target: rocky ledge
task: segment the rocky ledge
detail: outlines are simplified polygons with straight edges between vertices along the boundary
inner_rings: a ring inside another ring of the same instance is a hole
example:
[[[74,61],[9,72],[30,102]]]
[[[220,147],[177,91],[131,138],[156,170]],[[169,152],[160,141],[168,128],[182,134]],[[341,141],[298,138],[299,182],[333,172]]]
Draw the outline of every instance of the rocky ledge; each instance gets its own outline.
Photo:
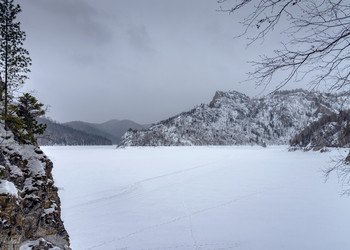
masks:
[[[12,250],[43,249],[69,249],[70,242],[68,234],[64,227],[61,217],[60,200],[51,173],[53,165],[40,148],[33,145],[22,145],[15,141],[13,134],[9,131],[5,131],[3,124],[0,122],[0,249]]]

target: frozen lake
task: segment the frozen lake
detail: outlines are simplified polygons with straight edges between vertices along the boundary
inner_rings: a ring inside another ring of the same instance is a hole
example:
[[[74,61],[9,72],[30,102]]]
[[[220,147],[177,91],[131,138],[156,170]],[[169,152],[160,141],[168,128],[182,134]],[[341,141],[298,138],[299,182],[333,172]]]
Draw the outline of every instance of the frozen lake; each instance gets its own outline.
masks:
[[[196,249],[207,250],[211,249],[274,250],[288,249],[346,250],[350,249],[350,197],[341,197],[339,185],[335,176],[325,183],[321,171],[330,164],[331,157],[339,155],[338,150],[329,153],[307,152],[288,152],[285,147],[174,147],[117,149],[113,146],[89,147],[68,147],[41,147],[54,163],[53,175],[62,201],[62,216],[67,230],[70,235],[72,249],[115,249],[181,249]]]

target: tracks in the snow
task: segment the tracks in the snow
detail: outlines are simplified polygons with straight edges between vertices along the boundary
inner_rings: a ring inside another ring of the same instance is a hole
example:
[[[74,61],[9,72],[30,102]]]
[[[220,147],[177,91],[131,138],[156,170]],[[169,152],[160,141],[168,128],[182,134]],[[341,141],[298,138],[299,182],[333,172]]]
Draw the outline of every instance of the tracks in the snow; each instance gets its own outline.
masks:
[[[170,177],[183,174],[190,172],[207,167],[214,166],[212,165],[221,161],[216,161],[209,163],[203,164],[193,167],[177,171],[172,172],[165,174],[143,179],[127,186],[126,188],[120,189],[115,193],[111,195],[88,201],[74,205],[66,208],[64,209],[69,209],[78,208],[84,206],[92,205],[98,203],[125,196],[133,193],[143,184]]]
[[[158,224],[151,225],[134,231],[123,236],[118,237],[115,239],[87,248],[87,250],[95,249],[103,246],[109,244],[116,242],[125,240],[130,238],[138,234],[156,229],[160,228],[160,227],[174,223],[182,220],[191,218],[191,223],[192,223],[192,217],[213,210],[225,207],[245,199],[261,194],[263,192],[254,192],[249,194],[240,196],[232,199],[228,201],[221,203],[208,207],[194,211],[184,215],[176,217]],[[193,223],[191,226],[191,236],[194,243],[194,246],[192,244],[191,249],[195,246],[194,250],[195,249],[201,249],[206,244],[199,244],[195,239],[193,235]],[[217,249],[234,249],[232,248],[214,248]],[[144,249],[157,249],[157,248],[148,248],[148,247]],[[237,247],[237,243],[234,243],[235,247]],[[163,250],[165,248],[158,248]]]

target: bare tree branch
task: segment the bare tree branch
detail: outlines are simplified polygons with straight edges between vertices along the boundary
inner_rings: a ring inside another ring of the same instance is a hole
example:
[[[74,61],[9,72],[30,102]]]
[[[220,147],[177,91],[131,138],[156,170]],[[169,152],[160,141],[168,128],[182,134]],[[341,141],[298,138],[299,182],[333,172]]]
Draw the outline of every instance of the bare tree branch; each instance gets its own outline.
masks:
[[[322,83],[328,86],[330,90],[343,89],[350,86],[350,65],[349,61],[350,53],[349,47],[350,43],[350,4],[342,0],[261,0],[257,1],[245,0],[219,0],[220,10],[234,15],[238,13],[247,13],[241,23],[244,29],[238,37],[247,37],[249,45],[257,41],[265,39],[269,33],[278,27],[285,27],[283,34],[289,38],[288,42],[283,44],[282,49],[275,50],[272,56],[262,55],[259,61],[252,61],[253,70],[248,73],[249,79],[254,81],[259,86],[265,86],[271,83],[273,77],[281,73],[285,76],[278,83],[276,89],[280,89],[288,83],[300,81],[308,75],[311,79],[310,84],[316,86]]]
[[[257,41],[264,41],[268,34],[278,27],[282,28],[284,37],[288,38],[286,42],[280,41],[282,45],[281,49],[275,50],[271,56],[261,55],[259,61],[252,61],[253,70],[248,73],[248,80],[253,80],[257,85],[266,88],[276,76],[282,76],[275,88],[275,92],[290,82],[297,82],[309,77],[311,86],[316,87],[323,83],[330,91],[337,90],[350,91],[350,2],[343,0],[259,0],[255,1],[249,0],[219,0],[219,11],[236,15],[238,13],[246,15],[241,23],[244,31],[237,37],[246,37],[249,45]],[[350,195],[350,152],[345,159],[340,158],[328,169],[323,172],[327,179],[331,173],[336,173],[343,187],[344,194]]]

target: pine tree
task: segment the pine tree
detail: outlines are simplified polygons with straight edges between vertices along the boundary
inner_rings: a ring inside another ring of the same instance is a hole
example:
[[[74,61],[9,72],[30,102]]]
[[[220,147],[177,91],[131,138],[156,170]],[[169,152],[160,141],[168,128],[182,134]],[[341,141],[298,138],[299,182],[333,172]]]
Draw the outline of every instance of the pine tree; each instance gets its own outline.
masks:
[[[7,126],[8,116],[8,108],[12,98],[12,94],[14,90],[18,89],[24,82],[28,78],[26,74],[30,72],[29,67],[31,64],[31,59],[27,50],[23,48],[23,43],[26,38],[25,32],[20,30],[20,22],[16,21],[17,16],[21,11],[20,5],[14,5],[14,0],[0,0],[0,63],[1,99],[4,103],[3,118],[5,121],[5,126]]]
[[[17,136],[21,137],[24,142],[28,142],[33,144],[37,144],[36,143],[35,135],[39,134],[43,134],[46,128],[46,124],[39,124],[36,118],[41,116],[45,114],[45,110],[43,108],[43,104],[38,102],[36,98],[28,93],[26,93],[20,96],[17,104],[10,106],[11,110],[15,111],[16,116],[12,115],[8,117],[15,117],[19,120],[14,123],[18,127],[14,130],[18,130]],[[11,127],[12,130],[15,128]]]

